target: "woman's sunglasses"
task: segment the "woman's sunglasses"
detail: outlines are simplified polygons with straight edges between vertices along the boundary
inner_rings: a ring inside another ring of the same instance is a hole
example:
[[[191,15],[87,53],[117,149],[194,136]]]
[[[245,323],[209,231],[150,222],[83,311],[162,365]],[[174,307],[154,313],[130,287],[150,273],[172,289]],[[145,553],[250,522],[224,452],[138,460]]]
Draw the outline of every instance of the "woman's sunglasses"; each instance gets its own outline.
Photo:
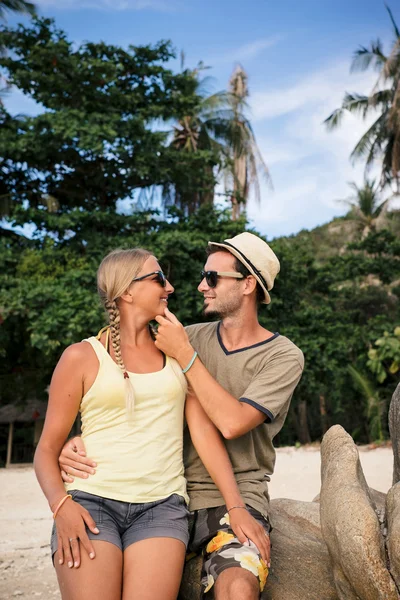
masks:
[[[154,271],[154,272],[147,274],[143,276],[139,277],[133,279],[132,282],[139,281],[143,280],[152,276],[154,276],[153,282],[154,281],[158,283],[163,287],[165,288],[166,286],[167,280],[163,272],[161,271]]]
[[[214,288],[217,286],[219,277],[230,277],[238,279],[244,279],[245,277],[241,274],[237,272],[220,272],[210,270],[212,271],[201,271],[201,280],[206,279],[206,283],[210,288]]]

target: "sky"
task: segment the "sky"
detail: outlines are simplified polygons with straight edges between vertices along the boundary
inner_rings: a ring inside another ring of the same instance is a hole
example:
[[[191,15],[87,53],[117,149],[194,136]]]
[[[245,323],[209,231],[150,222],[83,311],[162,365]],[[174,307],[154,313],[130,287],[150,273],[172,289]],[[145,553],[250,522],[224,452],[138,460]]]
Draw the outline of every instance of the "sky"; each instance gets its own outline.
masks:
[[[365,165],[350,163],[349,154],[369,124],[353,116],[346,117],[341,127],[332,133],[322,123],[340,105],[345,92],[371,93],[377,79],[376,72],[349,73],[354,50],[380,37],[387,52],[393,39],[391,24],[383,2],[379,0],[253,0],[101,0],[36,0],[40,15],[55,18],[57,24],[78,44],[86,40],[106,42],[123,46],[154,43],[162,39],[170,39],[179,54],[183,49],[186,67],[195,67],[200,60],[211,67],[206,74],[213,77],[213,92],[227,88],[230,76],[236,64],[240,63],[248,73],[250,116],[259,148],[272,176],[273,190],[262,182],[260,206],[251,197],[247,211],[251,225],[270,239],[318,226],[347,211],[346,206],[338,201],[350,195],[349,181],[362,185]],[[37,110],[34,104],[18,92],[13,92],[4,100],[11,113],[34,114]],[[388,1],[399,25],[400,9],[397,0]],[[26,19],[19,17],[9,16],[9,26]],[[174,66],[179,69],[178,58]]]

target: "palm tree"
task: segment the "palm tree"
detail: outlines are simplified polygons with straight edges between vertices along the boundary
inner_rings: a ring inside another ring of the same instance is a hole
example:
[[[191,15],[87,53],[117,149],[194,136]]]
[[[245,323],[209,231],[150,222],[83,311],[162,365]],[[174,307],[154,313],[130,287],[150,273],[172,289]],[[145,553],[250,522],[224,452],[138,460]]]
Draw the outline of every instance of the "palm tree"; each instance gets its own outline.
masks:
[[[374,383],[373,383],[363,374],[350,364],[348,370],[355,386],[363,396],[365,401],[365,413],[367,420],[367,429],[370,442],[377,441],[381,443],[384,439],[383,423],[384,403],[380,398],[379,391]]]
[[[201,62],[198,67],[191,72],[196,81],[196,92],[200,98],[197,112],[191,116],[183,116],[174,127],[171,146],[180,151],[195,153],[202,149],[212,151],[224,173],[225,194],[229,197],[232,203],[232,218],[237,219],[241,211],[245,208],[251,187],[255,188],[256,199],[260,201],[259,173],[265,176],[266,180],[270,182],[269,173],[258,148],[250,122],[245,115],[247,108],[246,97],[248,96],[247,75],[240,66],[235,70],[230,81],[230,90],[208,95],[207,90],[208,78],[201,80],[198,75],[205,67]],[[187,206],[190,212],[202,204],[214,202],[214,186],[208,186],[200,192],[185,192],[174,185],[174,202],[182,207]],[[171,190],[166,190],[164,198],[171,201]],[[209,180],[212,179],[213,166],[209,164]]]
[[[339,201],[346,204],[350,209],[349,216],[356,224],[358,229],[362,230],[362,238],[366,237],[370,232],[379,230],[388,225],[388,213],[391,197],[381,201],[380,197],[379,186],[375,180],[370,180],[366,179],[362,187],[358,187],[355,182],[348,183],[354,193],[346,199]]]
[[[230,158],[230,162],[227,171],[231,187],[232,216],[235,221],[246,208],[251,188],[254,188],[256,200],[259,204],[261,199],[259,174],[263,176],[267,183],[271,186],[270,174],[257,145],[254,133],[250,122],[246,115],[248,107],[246,99],[249,95],[247,74],[239,64],[235,69],[230,80],[230,93],[229,98],[233,117],[229,125],[228,149]]]
[[[388,57],[384,54],[382,44],[379,39],[371,43],[369,48],[361,46],[355,53],[350,71],[364,71],[371,67],[378,71],[379,75],[376,85],[368,96],[354,93],[346,93],[340,108],[335,110],[325,121],[328,128],[333,129],[340,125],[346,112],[358,114],[365,120],[371,114],[374,118],[378,112],[377,118],[356,145],[351,154],[353,160],[360,158],[366,159],[366,172],[376,159],[382,159],[381,187],[394,182],[399,190],[400,158],[400,33],[389,7],[386,7],[392,24],[395,37],[392,49]]]
[[[191,116],[186,115],[181,117],[173,127],[170,147],[180,152],[195,154],[207,150],[210,154],[210,162],[205,167],[202,161],[203,178],[196,172],[189,172],[178,182],[163,189],[163,195],[165,204],[172,203],[191,213],[202,205],[212,203],[214,199],[214,171],[216,166],[224,165],[227,159],[226,140],[229,122],[232,117],[229,107],[228,93],[224,91],[209,95],[208,90],[209,78],[200,79],[199,74],[206,67],[200,62],[198,67],[188,73],[193,77],[194,91],[198,98],[197,108]],[[195,178],[196,182],[191,181]]]
[[[0,0],[0,20],[5,20],[6,11],[15,12],[26,13],[32,16],[36,15],[36,6],[32,3],[25,0]],[[0,75],[0,107],[4,104],[1,98],[7,92],[8,86],[7,81],[3,86],[3,79]],[[0,47],[0,55],[4,54],[4,48]]]
[[[36,8],[34,4],[25,0],[0,0],[0,19],[5,19],[6,11],[14,12],[25,13],[29,14],[33,16],[36,14]]]

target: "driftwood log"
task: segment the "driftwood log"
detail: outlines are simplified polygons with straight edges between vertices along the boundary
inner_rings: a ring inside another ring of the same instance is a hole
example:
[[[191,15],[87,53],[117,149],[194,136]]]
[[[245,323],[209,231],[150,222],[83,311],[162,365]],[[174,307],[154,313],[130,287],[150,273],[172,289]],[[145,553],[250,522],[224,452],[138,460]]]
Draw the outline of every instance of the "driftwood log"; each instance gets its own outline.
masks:
[[[321,495],[313,502],[303,502],[286,499],[275,499],[270,504],[272,557],[270,573],[261,600],[400,600],[400,383],[392,398],[389,413],[389,425],[394,457],[393,486],[387,495],[371,489],[367,486],[360,462],[358,450],[351,437],[339,426],[332,426],[325,435],[321,445]],[[179,599],[184,600],[198,600],[201,594],[200,577],[202,559],[194,558],[186,564]]]

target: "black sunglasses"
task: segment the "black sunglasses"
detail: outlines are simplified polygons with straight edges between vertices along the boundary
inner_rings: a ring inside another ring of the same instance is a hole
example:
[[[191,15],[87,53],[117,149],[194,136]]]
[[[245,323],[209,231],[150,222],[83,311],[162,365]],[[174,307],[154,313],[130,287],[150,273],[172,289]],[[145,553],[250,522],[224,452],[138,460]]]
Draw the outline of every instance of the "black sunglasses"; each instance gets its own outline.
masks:
[[[139,281],[143,280],[152,276],[155,276],[153,280],[154,281],[158,283],[163,287],[165,288],[166,286],[167,280],[163,272],[161,271],[156,271],[151,273],[150,273],[143,276],[139,277],[133,279],[132,282]]]
[[[219,277],[229,277],[239,279],[244,279],[245,277],[241,274],[237,272],[220,272],[210,270],[212,271],[201,271],[201,280],[206,279],[206,283],[210,288],[214,288],[217,286]]]

